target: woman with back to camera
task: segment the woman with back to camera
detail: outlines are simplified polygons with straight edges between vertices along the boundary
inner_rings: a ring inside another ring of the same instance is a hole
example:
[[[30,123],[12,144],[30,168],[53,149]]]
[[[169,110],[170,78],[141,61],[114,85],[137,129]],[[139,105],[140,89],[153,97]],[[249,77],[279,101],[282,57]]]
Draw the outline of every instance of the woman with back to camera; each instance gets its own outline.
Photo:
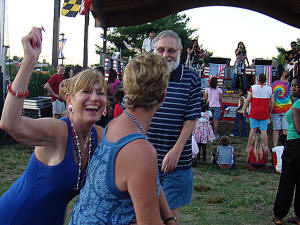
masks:
[[[292,217],[288,219],[288,222],[300,225],[300,148],[299,150],[300,142],[300,78],[296,76],[292,81],[290,88],[293,96],[299,98],[286,113],[286,117],[288,124],[288,129],[287,138],[284,150],[282,156],[282,170],[278,187],[276,198],[274,205],[274,213],[273,224],[283,224],[282,220],[288,213],[293,199],[294,191],[295,190],[294,206],[294,210],[296,217]]]
[[[125,96],[124,105],[125,108],[123,114],[111,121],[106,127],[101,141],[96,150],[93,158],[89,166],[86,183],[80,194],[79,198],[75,205],[69,225],[90,224],[113,224],[115,225],[130,224],[136,216],[136,224],[150,224],[157,225],[162,224],[162,218],[167,225],[176,224],[176,223],[171,211],[167,206],[166,200],[160,185],[159,180],[157,160],[157,155],[155,150],[151,143],[146,139],[146,134],[153,116],[162,103],[164,99],[169,78],[167,62],[161,56],[152,54],[145,54],[132,59],[125,68],[124,83]],[[161,215],[159,208],[159,203],[161,207]]]
[[[222,98],[223,92],[221,88],[217,87],[217,77],[212,77],[210,81],[209,88],[206,88],[205,91],[204,95],[203,100],[208,100],[209,105],[209,109],[212,113],[213,123],[214,134],[217,140],[219,138],[218,131],[218,120],[220,119],[221,115],[221,110]]]
[[[59,119],[49,118],[33,119],[22,116],[22,108],[24,99],[28,93],[27,89],[31,74],[41,52],[42,38],[42,28],[33,28],[29,34],[22,38],[22,42],[24,50],[24,59],[13,83],[8,86],[8,93],[3,110],[0,127],[22,144],[36,146],[25,171],[13,184],[8,191],[4,193],[0,199],[0,225],[63,225],[66,207],[70,200],[78,194],[85,181],[86,168],[103,133],[103,128],[94,125],[104,110],[106,103],[106,83],[103,76],[90,70],[86,70],[71,78],[63,81],[60,88],[60,94],[65,98],[68,105],[69,117]]]

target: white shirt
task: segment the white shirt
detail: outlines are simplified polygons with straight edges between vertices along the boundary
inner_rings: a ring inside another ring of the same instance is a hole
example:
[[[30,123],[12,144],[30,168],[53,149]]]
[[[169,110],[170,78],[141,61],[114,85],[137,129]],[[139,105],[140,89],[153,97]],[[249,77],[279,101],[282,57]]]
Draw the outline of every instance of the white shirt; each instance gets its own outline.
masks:
[[[143,49],[147,52],[150,53],[148,52],[153,52],[154,48],[154,44],[152,39],[149,37],[145,39],[144,39],[143,43],[142,48]]]

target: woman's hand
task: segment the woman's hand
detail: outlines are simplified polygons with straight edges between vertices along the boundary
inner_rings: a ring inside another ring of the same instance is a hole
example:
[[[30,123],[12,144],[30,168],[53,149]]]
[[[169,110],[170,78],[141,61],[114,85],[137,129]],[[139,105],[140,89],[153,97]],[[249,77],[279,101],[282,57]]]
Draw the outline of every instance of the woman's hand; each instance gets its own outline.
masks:
[[[21,39],[22,43],[24,52],[24,60],[27,61],[34,63],[36,63],[38,59],[41,52],[42,44],[42,31],[45,29],[41,28],[33,27],[31,31],[25,36]]]

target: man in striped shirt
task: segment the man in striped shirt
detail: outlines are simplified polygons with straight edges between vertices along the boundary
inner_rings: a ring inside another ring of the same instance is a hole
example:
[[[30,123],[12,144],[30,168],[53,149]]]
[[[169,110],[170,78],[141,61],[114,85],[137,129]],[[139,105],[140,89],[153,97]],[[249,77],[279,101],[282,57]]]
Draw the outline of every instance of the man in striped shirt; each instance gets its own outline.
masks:
[[[181,40],[176,32],[169,30],[160,33],[154,40],[154,53],[159,54],[168,60],[169,68],[171,75],[165,99],[161,107],[155,114],[152,120],[149,130],[147,134],[151,143],[156,147],[158,158],[158,165],[161,173],[160,179],[169,205],[175,217],[177,217],[177,224],[179,224],[179,213],[177,209],[191,202],[193,186],[192,160],[191,139],[191,134],[195,125],[196,119],[200,117],[201,106],[200,105],[201,99],[200,80],[199,75],[192,70],[185,68],[179,64],[182,50]]]

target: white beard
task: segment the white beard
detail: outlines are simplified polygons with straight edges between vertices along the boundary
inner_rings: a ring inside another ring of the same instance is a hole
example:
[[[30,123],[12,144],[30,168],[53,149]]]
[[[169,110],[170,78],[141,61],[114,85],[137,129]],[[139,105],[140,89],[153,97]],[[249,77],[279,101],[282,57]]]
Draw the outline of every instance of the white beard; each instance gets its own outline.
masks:
[[[170,73],[174,71],[178,66],[180,62],[180,52],[178,52],[177,58],[176,62],[172,61],[170,57],[166,60],[168,60],[168,65],[169,71]]]

